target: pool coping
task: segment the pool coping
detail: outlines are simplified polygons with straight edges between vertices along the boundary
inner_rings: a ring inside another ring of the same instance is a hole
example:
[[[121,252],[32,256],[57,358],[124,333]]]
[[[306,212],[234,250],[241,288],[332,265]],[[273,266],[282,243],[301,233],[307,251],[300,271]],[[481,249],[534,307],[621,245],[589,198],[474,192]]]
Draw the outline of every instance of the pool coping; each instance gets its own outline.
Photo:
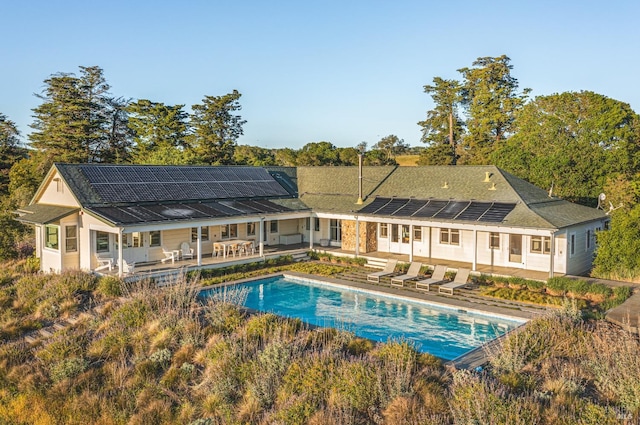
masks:
[[[445,365],[453,366],[459,369],[475,369],[482,366],[488,362],[487,347],[492,347],[501,343],[501,340],[511,333],[520,329],[530,320],[540,316],[544,313],[510,309],[487,305],[479,309],[476,303],[440,296],[435,293],[423,292],[425,293],[412,292],[408,295],[405,289],[374,285],[322,276],[315,275],[292,271],[279,272],[245,278],[208,286],[200,288],[204,291],[215,288],[227,287],[262,279],[281,276],[297,279],[308,280],[352,290],[361,290],[370,293],[411,302],[425,303],[442,308],[462,311],[485,316],[521,322],[516,328],[502,335],[451,360],[442,359]]]

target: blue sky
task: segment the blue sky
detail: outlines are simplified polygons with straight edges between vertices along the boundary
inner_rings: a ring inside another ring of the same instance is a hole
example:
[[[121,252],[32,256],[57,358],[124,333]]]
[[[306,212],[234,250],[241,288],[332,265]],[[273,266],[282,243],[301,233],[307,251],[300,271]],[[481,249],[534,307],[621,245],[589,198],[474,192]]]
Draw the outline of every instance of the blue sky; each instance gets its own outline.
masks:
[[[242,117],[247,120],[239,143],[277,148],[286,147],[299,148],[309,142],[328,141],[340,147],[354,146],[364,140],[370,145],[392,133],[414,146],[420,145],[420,128],[417,124],[433,105],[423,89],[434,77],[459,78],[458,68],[471,66],[476,57],[508,55],[521,88],[531,87],[533,96],[571,91],[590,90],[630,104],[635,111],[640,113],[640,85],[637,81],[640,64],[640,2],[631,0],[613,1],[395,1],[309,1],[170,1],[116,0],[109,2],[49,0],[4,0],[0,17],[0,37],[3,41],[0,75],[0,111],[16,123],[24,137],[30,130],[32,110],[41,102],[33,94],[41,92],[45,78],[57,72],[78,72],[78,66],[101,66],[115,96],[184,105],[188,111],[206,95],[222,95],[236,89],[241,92]]]

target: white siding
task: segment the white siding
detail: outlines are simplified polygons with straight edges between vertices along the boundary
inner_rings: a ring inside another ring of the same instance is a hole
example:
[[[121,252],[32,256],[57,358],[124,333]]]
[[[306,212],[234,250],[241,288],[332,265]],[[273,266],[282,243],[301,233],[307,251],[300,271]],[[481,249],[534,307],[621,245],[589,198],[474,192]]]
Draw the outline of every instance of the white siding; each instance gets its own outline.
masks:
[[[73,196],[67,185],[62,180],[59,174],[56,172],[49,181],[40,195],[37,201],[38,203],[54,205],[61,205],[65,206],[78,207],[79,205]]]

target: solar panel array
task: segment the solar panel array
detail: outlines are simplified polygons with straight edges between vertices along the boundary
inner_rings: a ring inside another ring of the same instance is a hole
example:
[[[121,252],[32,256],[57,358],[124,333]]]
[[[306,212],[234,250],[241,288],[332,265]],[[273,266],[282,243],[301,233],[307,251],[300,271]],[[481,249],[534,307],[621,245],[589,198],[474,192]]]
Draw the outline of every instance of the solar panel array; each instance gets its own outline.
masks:
[[[203,167],[175,166],[171,167],[112,165],[92,165],[79,166],[81,171],[103,202],[114,203],[124,203],[192,200],[197,199],[220,199],[283,196],[291,196],[265,169],[253,167]]]
[[[516,204],[512,203],[496,202],[461,201],[449,200],[422,200],[402,198],[387,198],[377,197],[369,204],[358,211],[358,213],[366,214],[390,216],[405,217],[428,218],[499,223],[514,209]]]
[[[156,204],[100,207],[89,207],[88,210],[102,217],[115,224],[122,225],[129,225],[141,223],[214,218],[220,218],[267,213],[293,211],[291,209],[266,200],[229,201],[194,203],[177,203],[168,205]]]

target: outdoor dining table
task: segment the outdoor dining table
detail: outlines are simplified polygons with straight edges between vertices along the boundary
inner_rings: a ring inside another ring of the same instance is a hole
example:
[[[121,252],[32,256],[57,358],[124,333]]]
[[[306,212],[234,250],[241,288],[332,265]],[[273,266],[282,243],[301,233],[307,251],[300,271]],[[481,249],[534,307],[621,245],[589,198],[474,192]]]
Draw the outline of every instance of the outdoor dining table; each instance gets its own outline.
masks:
[[[243,244],[250,241],[244,240],[237,239],[233,240],[227,240],[215,242],[218,244],[223,246],[223,258],[226,258],[229,251],[232,245],[237,244],[239,248],[242,244]]]

